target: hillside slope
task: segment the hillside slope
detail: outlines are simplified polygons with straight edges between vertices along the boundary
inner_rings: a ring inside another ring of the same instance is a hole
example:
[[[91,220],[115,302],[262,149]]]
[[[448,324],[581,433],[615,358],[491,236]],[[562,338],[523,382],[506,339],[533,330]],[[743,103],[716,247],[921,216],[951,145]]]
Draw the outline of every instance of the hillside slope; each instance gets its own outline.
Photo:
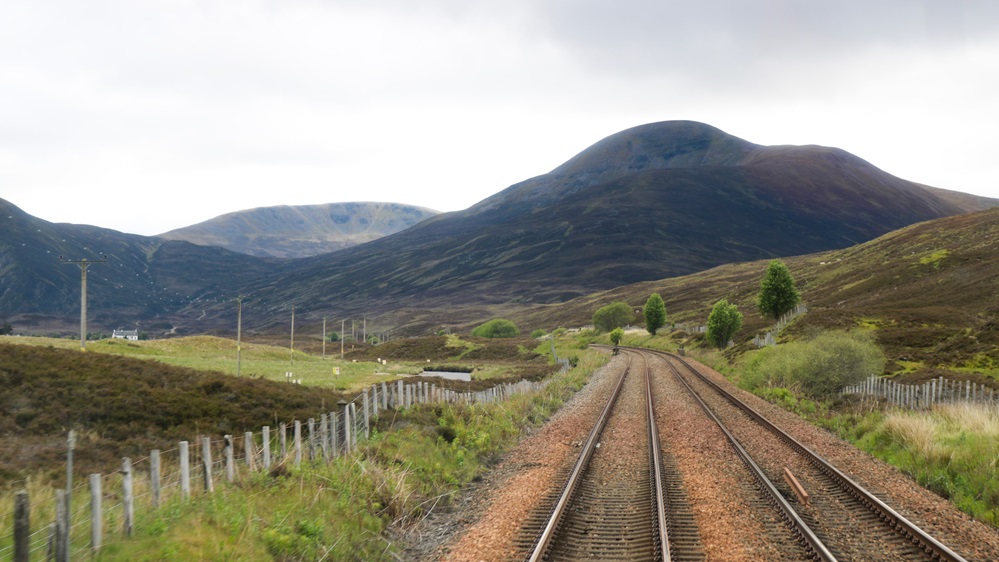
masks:
[[[809,311],[796,322],[786,336],[805,334],[814,328],[871,328],[892,360],[888,367],[892,372],[910,370],[906,377],[918,380],[946,371],[950,378],[980,381],[999,378],[999,229],[999,207],[977,213],[944,218],[909,226],[854,247],[784,259],[795,277]],[[713,303],[724,297],[737,304],[745,317],[745,326],[735,339],[740,349],[750,349],[753,336],[766,330],[771,323],[759,316],[754,303],[768,260],[730,264],[687,276],[623,286],[554,306],[537,307],[512,317],[526,328],[587,325],[595,308],[619,299],[639,308],[653,291],[662,294],[672,323],[704,325]]]
[[[352,202],[315,205],[264,207],[226,214],[198,224],[170,231],[158,236],[170,240],[181,240],[204,246],[215,246],[241,253],[263,257],[296,258],[328,253],[374,240],[406,229],[439,213],[430,209],[395,203]]]

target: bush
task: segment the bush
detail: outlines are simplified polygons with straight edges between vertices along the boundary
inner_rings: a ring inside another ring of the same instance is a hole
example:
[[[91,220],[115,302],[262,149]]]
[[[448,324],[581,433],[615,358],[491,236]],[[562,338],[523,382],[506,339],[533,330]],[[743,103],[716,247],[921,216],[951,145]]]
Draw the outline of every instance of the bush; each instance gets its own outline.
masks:
[[[823,333],[809,342],[792,342],[764,349],[747,365],[742,384],[752,390],[765,387],[798,388],[807,395],[814,397],[826,397],[836,394],[846,386],[858,383],[870,376],[883,372],[886,359],[879,347],[865,334],[834,331]]]
[[[546,333],[545,331],[541,329],[537,329],[533,331],[532,331],[530,335],[531,338],[539,338],[547,334]]]
[[[513,322],[505,319],[493,319],[475,328],[472,332],[472,336],[487,338],[511,338],[519,335],[519,330]]]
[[[634,319],[634,313],[630,305],[621,301],[615,301],[610,304],[600,308],[593,314],[592,320],[595,328],[601,332],[608,332],[616,328],[622,327],[631,324]]]

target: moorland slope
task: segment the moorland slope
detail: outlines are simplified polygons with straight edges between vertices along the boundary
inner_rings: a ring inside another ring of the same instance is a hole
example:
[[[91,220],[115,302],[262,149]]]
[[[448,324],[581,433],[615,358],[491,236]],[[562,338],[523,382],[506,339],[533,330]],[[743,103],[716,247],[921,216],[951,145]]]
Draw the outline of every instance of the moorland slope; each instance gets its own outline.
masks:
[[[942,374],[954,379],[993,383],[999,376],[999,229],[999,208],[976,213],[949,217],[911,225],[862,244],[839,250],[786,258],[809,309],[783,336],[796,338],[816,330],[863,328],[872,330],[890,360],[886,370],[915,381]],[[543,306],[512,317],[521,325],[535,327],[575,326],[588,324],[595,308],[618,299],[640,308],[653,291],[662,294],[672,323],[704,325],[713,303],[724,297],[738,305],[745,318],[744,327],[735,339],[737,354],[752,348],[751,338],[769,328],[770,322],[761,317],[753,304],[769,260],[729,264],[691,275],[619,287],[555,306]]]

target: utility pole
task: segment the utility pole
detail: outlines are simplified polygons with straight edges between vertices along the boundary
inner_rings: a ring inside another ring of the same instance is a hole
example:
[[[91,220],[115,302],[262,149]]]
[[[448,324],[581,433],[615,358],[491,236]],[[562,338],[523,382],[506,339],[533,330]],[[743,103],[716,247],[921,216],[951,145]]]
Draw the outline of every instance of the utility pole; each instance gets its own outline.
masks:
[[[80,322],[81,336],[81,351],[85,351],[87,328],[87,271],[90,265],[94,263],[107,263],[107,255],[102,255],[102,260],[88,260],[84,258],[80,260],[70,260],[66,259],[62,256],[59,257],[61,263],[73,263],[78,264],[81,270],[81,318]]]
[[[326,332],[326,323],[327,317],[323,315],[323,328],[322,339],[323,343],[322,346],[322,359],[325,359],[326,339],[327,339]]]
[[[236,374],[238,378],[240,376],[241,360],[241,313],[243,296],[238,296],[237,299],[237,369]]]
[[[294,304],[291,307],[291,331],[290,354],[290,364],[293,369],[294,361],[293,356],[294,350],[294,327],[295,323]]]
[[[366,316],[362,316],[362,337],[364,342],[367,343],[366,330]]]
[[[342,319],[341,324],[340,340],[341,346],[340,355],[340,359],[343,360],[344,354],[344,346],[345,332],[344,334],[345,319]]]

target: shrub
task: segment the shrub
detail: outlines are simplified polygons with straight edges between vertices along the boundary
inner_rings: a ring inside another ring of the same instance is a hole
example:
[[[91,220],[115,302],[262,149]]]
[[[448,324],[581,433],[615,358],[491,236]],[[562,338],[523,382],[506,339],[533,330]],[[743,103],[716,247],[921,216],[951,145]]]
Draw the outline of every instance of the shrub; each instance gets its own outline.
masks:
[[[630,305],[621,301],[616,301],[598,309],[593,315],[592,319],[594,327],[601,332],[608,332],[616,328],[631,324],[634,318],[634,313]]]
[[[609,336],[612,343],[615,347],[619,345],[622,338],[624,334],[622,328],[616,328],[610,332]]]
[[[519,330],[513,322],[505,319],[493,319],[475,328],[472,332],[472,336],[487,338],[511,338],[519,335]]]
[[[807,342],[791,342],[763,350],[748,364],[743,379],[743,385],[753,390],[763,387],[777,387],[800,388],[804,393],[813,397],[828,397],[838,392],[845,386],[858,383],[870,376],[882,372],[886,361],[884,354],[866,334],[833,331],[826,332]]]
[[[533,331],[532,331],[530,335],[531,338],[539,338],[545,335],[547,333],[543,330],[541,329],[537,329]]]

